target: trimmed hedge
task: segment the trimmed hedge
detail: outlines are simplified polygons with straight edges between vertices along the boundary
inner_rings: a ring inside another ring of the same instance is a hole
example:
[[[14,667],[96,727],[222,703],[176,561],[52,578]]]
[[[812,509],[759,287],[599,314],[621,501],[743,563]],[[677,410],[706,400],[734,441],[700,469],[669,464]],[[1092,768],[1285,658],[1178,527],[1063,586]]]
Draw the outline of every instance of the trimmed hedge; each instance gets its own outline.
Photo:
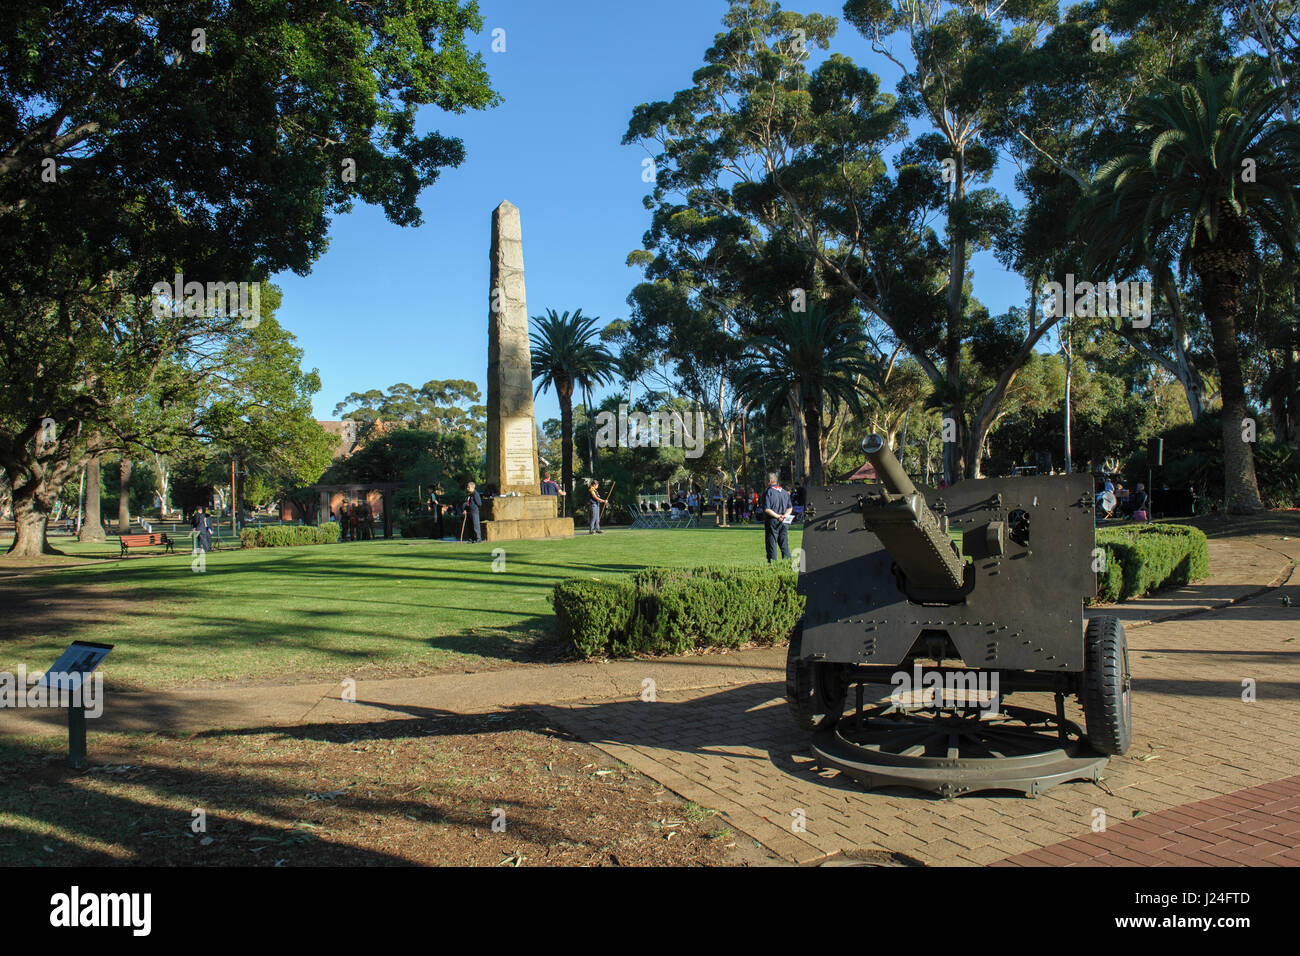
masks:
[[[802,613],[804,600],[796,591],[796,575],[782,567],[762,568],[650,568],[624,579],[570,579],[555,586],[552,602],[557,613],[557,631],[580,655],[677,654],[704,646],[735,647],[748,643],[773,643],[787,639]]]
[[[557,634],[581,656],[589,657],[608,652],[613,636],[628,633],[635,606],[635,587],[628,578],[608,579],[569,579],[555,584],[552,598],[557,620]]]
[[[1115,602],[1163,588],[1182,586],[1207,577],[1209,573],[1208,543],[1203,532],[1191,526],[1159,523],[1100,529],[1096,532],[1096,546],[1104,551],[1104,567],[1098,574],[1098,601]]]
[[[246,528],[240,531],[241,548],[279,547],[339,542],[340,536],[340,524],[333,522],[329,522],[318,526],[304,525],[283,525],[258,528]]]

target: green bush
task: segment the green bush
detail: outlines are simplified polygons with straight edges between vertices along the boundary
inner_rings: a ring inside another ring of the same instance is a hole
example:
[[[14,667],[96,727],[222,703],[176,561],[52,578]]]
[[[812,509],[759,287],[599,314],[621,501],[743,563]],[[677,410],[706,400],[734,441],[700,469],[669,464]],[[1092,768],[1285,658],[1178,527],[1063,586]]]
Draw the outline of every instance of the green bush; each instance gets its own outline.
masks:
[[[240,532],[241,548],[279,547],[339,542],[340,536],[340,524],[333,522],[329,522],[321,525],[286,525],[246,528]]]
[[[589,657],[607,652],[614,636],[628,633],[635,604],[635,586],[626,578],[608,579],[570,579],[556,583],[551,600],[556,611],[557,633],[582,656]]]
[[[1208,541],[1201,531],[1190,526],[1173,524],[1145,524],[1097,530],[1096,546],[1104,551],[1104,567],[1098,574],[1098,601],[1112,602],[1146,594],[1160,588],[1182,586],[1209,576]]]
[[[726,568],[645,569],[629,579],[602,581],[575,579],[556,585],[554,600],[559,634],[580,654],[677,654],[702,646],[736,647],[748,643],[771,643],[787,639],[802,613],[804,600],[797,592],[795,575],[782,567]]]
[[[427,513],[418,513],[404,516],[398,521],[398,530],[401,537],[405,539],[418,538],[428,538],[432,537],[435,525],[435,516]]]

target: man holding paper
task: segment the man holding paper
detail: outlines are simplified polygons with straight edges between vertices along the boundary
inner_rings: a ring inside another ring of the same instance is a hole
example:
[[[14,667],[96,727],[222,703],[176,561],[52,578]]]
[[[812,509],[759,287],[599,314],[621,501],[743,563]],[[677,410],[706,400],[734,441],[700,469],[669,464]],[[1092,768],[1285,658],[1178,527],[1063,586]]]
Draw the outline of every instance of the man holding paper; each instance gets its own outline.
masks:
[[[791,556],[788,544],[788,526],[793,519],[793,506],[790,494],[780,486],[778,473],[769,473],[767,477],[767,488],[764,500],[766,554],[769,561],[776,560],[779,555],[789,560]]]

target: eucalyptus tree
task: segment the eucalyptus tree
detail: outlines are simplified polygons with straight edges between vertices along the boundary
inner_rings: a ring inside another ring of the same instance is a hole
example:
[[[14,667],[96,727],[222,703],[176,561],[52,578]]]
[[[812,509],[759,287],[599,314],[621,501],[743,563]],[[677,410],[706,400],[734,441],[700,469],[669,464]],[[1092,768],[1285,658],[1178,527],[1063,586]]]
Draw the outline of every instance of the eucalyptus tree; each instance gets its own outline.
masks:
[[[651,147],[657,185],[648,200],[656,221],[647,239],[647,253],[670,270],[680,249],[724,272],[733,272],[729,249],[783,241],[813,261],[826,282],[847,290],[868,317],[908,351],[940,393],[964,400],[947,408],[957,433],[945,456],[949,474],[976,475],[983,434],[1020,368],[1055,321],[1049,317],[1022,330],[985,392],[964,387],[963,346],[974,335],[983,313],[968,281],[971,254],[1007,243],[1014,218],[1007,197],[986,186],[1007,131],[995,121],[1021,93],[1029,78],[1016,64],[1036,45],[1036,27],[1055,17],[1055,4],[848,4],[846,14],[868,37],[903,33],[919,59],[915,69],[904,62],[911,54],[894,54],[906,73],[897,98],[882,91],[879,78],[836,52],[809,70],[812,48],[829,49],[836,25],[825,16],[792,13],[764,0],[734,1],[692,84],[668,100],[636,107],[625,140]],[[935,129],[910,139],[906,119],[922,114]],[[892,176],[885,156],[903,143]],[[754,289],[739,282],[738,292],[752,302]],[[937,214],[943,222],[942,235],[930,225]]]
[[[1208,328],[1199,315],[1195,285],[1177,271],[1178,247],[1168,242],[1156,243],[1123,273],[1084,274],[1084,261],[1092,237],[1071,227],[1070,219],[1117,136],[1122,135],[1122,117],[1128,108],[1162,79],[1192,80],[1197,56],[1217,65],[1232,62],[1233,39],[1224,22],[1222,0],[1108,0],[1078,4],[1047,32],[1034,50],[1014,65],[1026,76],[1025,96],[1009,104],[1001,119],[1001,137],[1020,170],[1015,183],[1028,202],[1018,213],[1014,242],[1002,261],[1022,275],[1035,296],[1047,282],[1064,283],[1068,273],[1082,280],[1150,280],[1153,294],[1150,323],[1112,322],[1110,330],[1146,361],[1161,367],[1180,381],[1193,420],[1209,407],[1213,390],[1213,365]]]

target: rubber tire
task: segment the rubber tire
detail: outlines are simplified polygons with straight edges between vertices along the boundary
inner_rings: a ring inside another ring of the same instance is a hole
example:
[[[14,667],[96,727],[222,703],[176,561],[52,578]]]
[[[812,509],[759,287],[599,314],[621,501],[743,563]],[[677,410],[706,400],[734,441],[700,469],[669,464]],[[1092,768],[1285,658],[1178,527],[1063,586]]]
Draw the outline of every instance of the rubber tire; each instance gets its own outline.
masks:
[[[1108,755],[1123,755],[1128,751],[1131,741],[1131,693],[1125,630],[1121,621],[1112,616],[1100,616],[1089,619],[1084,635],[1085,661],[1081,699],[1089,742],[1098,752]]]
[[[843,665],[817,661],[801,660],[802,626],[800,622],[791,635],[787,657],[786,678],[786,695],[794,721],[802,730],[815,731],[835,726],[843,713],[848,686],[843,679]]]

